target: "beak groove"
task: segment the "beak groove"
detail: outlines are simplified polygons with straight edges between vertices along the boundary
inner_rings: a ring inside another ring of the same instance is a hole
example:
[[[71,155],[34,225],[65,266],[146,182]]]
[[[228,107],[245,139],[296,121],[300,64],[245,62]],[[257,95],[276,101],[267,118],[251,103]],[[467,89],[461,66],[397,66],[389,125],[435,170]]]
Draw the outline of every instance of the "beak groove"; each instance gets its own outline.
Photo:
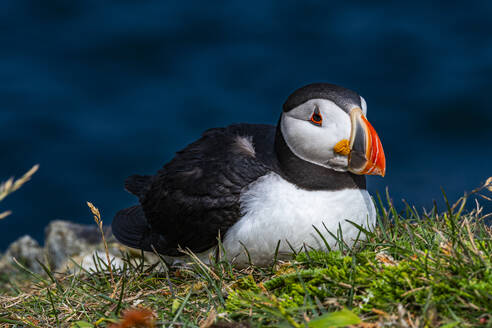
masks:
[[[349,171],[356,174],[380,175],[384,177],[386,169],[386,164],[384,152],[380,139],[375,130],[365,117],[360,108],[353,108],[350,113],[352,127],[350,139],[350,147],[351,151],[349,155]]]

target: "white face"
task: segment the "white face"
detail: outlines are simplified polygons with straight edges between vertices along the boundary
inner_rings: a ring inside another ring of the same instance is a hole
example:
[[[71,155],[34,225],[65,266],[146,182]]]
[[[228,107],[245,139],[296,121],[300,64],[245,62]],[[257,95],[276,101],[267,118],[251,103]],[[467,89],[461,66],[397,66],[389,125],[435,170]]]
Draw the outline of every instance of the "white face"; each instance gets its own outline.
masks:
[[[338,171],[347,171],[348,165],[348,157],[346,156],[334,153],[334,146],[340,141],[344,139],[350,140],[351,126],[350,115],[331,101],[326,99],[312,99],[287,112],[283,113],[281,119],[281,130],[286,143],[294,154],[303,160]],[[364,113],[366,112],[366,102],[361,98],[361,106]],[[320,115],[323,121],[319,125],[319,118],[316,114]],[[314,122],[311,120],[314,113]]]

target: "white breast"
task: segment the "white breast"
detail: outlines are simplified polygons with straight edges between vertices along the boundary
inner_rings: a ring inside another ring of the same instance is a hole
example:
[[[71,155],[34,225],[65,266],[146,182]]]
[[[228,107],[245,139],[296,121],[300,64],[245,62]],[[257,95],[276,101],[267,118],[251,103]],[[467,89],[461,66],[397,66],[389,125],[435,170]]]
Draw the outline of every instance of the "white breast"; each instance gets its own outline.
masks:
[[[280,239],[279,254],[285,254],[292,253],[286,239],[294,249],[299,250],[305,245],[318,249],[326,249],[324,243],[315,230],[313,224],[321,232],[331,247],[335,247],[336,242],[334,238],[329,235],[323,225],[336,236],[340,224],[344,241],[351,246],[360,230],[345,220],[349,220],[371,229],[375,222],[376,216],[374,205],[367,191],[355,189],[346,189],[338,191],[309,191],[301,189],[272,172],[260,178],[243,191],[240,198],[242,218],[227,231],[223,244],[227,257],[240,264],[247,264],[248,260],[244,248],[248,250],[252,262],[257,265],[266,265],[272,261],[277,244]],[[361,234],[360,238],[365,237]]]

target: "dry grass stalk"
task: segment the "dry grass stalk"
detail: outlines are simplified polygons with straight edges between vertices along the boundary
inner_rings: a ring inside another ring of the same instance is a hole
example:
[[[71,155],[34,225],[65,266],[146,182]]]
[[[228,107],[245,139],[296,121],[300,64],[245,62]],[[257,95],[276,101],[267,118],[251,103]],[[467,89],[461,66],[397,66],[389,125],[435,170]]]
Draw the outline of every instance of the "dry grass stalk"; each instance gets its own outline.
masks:
[[[217,317],[217,313],[215,309],[212,309],[206,318],[201,321],[199,327],[202,328],[210,328],[214,323]]]
[[[1,213],[0,214],[0,220],[3,219],[8,216],[13,212],[9,211],[5,211]]]
[[[103,227],[103,222],[101,218],[100,212],[92,203],[87,201],[87,205],[90,209],[93,215],[94,215],[94,219],[100,231],[102,238],[103,243],[105,250],[109,270],[112,284],[113,286],[115,285],[114,281],[114,277],[112,269],[110,257],[107,243],[106,241],[104,232]]]
[[[484,187],[488,189],[488,190],[492,192],[492,177],[489,177],[486,181],[484,185]]]
[[[39,166],[40,165],[36,164],[27,172],[20,178],[14,181],[14,178],[12,177],[6,181],[0,184],[0,202],[6,197],[13,192],[17,190],[24,184],[30,180],[34,173],[38,170]],[[13,212],[9,211],[6,211],[1,213],[0,214],[0,219],[3,219],[8,216]]]
[[[209,266],[204,263],[203,262],[197,255],[188,248],[185,249],[187,250],[183,250],[182,248],[177,249],[184,254],[188,256],[197,264],[204,270],[208,272],[214,279],[219,280],[220,280],[220,278],[216,273],[211,270]]]

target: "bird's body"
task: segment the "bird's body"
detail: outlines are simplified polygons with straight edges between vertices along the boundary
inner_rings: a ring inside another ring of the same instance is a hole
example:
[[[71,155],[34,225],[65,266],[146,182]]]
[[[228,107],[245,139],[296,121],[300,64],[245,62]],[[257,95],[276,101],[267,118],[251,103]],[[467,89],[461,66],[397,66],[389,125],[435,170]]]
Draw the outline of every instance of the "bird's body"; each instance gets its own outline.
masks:
[[[292,136],[299,132],[298,128],[293,127],[284,113],[277,127],[268,125],[240,124],[208,130],[196,141],[181,151],[154,176],[131,176],[126,183],[126,189],[139,198],[140,204],[118,212],[113,223],[113,232],[118,240],[129,246],[149,251],[155,250],[164,255],[174,257],[181,256],[180,248],[187,248],[196,253],[215,253],[220,236],[227,257],[239,263],[246,264],[249,257],[254,264],[265,265],[272,261],[279,240],[279,255],[287,254],[304,246],[320,249],[327,248],[313,225],[333,247],[336,241],[326,230],[336,235],[339,228],[345,242],[350,243],[359,237],[360,231],[347,220],[366,227],[373,226],[376,217],[373,203],[365,188],[365,177],[348,171],[342,168],[344,164],[348,167],[348,159],[329,150],[330,157],[311,156],[309,150],[301,149],[292,142]],[[349,125],[343,128],[350,134],[350,118],[338,110],[332,115],[342,117],[342,123],[336,121],[333,126]],[[286,111],[294,114],[305,102],[295,97],[295,109]],[[323,109],[319,114],[329,119],[329,109]],[[335,138],[340,139],[348,133],[342,129]],[[319,129],[318,122],[314,122],[313,129]],[[355,106],[361,107],[362,99]]]
[[[347,243],[351,244],[358,238],[359,230],[347,220],[366,227],[373,226],[376,217],[374,206],[367,190],[359,189],[325,190],[321,191],[305,190],[286,180],[273,171],[253,182],[241,195],[240,200],[242,212],[242,218],[228,230],[223,243],[229,258],[236,258],[237,262],[244,263],[248,261],[246,249],[256,265],[267,265],[274,257],[277,244],[280,240],[278,253],[282,258],[292,252],[291,247],[296,251],[311,247],[326,250],[325,243],[313,226],[318,230],[329,243],[332,248],[336,241],[329,235],[328,230],[336,235],[340,227]]]

